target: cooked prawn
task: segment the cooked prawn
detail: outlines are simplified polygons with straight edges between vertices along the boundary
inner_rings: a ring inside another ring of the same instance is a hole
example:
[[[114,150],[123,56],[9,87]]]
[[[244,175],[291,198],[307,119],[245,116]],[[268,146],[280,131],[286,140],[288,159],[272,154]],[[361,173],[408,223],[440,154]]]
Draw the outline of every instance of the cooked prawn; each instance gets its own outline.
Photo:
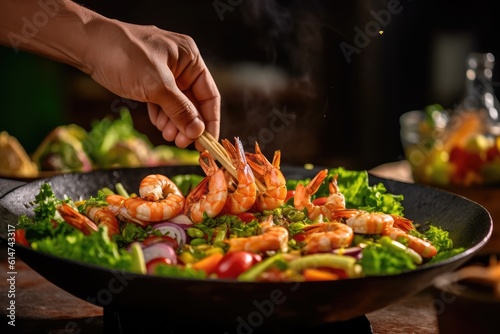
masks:
[[[120,233],[119,226],[119,222],[114,213],[106,206],[87,206],[85,210],[86,216],[99,226],[104,225],[108,227],[108,232],[109,236]]]
[[[265,210],[272,210],[282,206],[287,196],[286,180],[280,168],[281,151],[275,151],[272,163],[268,161],[264,154],[262,152],[257,142],[255,144],[255,153],[246,153],[248,162],[257,180],[264,185],[265,189],[264,191],[258,191],[256,200],[253,208],[261,212]]]
[[[150,224],[149,222],[142,220],[138,219],[130,214],[127,208],[123,204],[127,198],[123,196],[115,194],[107,196],[106,200],[108,204],[108,209],[120,220],[126,222],[131,222],[139,225],[144,227]]]
[[[227,140],[223,140],[222,143],[227,152],[228,153],[237,172],[237,177],[235,189],[233,185],[235,182],[234,178],[230,173],[225,173],[227,179],[228,189],[227,199],[222,213],[237,214],[248,211],[255,202],[257,189],[253,172],[247,162],[241,141],[237,138],[235,138],[235,145],[233,145]]]
[[[329,252],[335,249],[350,246],[354,237],[354,233],[353,229],[345,224],[337,222],[327,222],[325,223],[318,223],[306,226],[303,230],[306,235],[304,241],[305,245],[301,250],[306,254],[310,254],[324,252]]]
[[[176,185],[170,180],[164,176],[152,175],[145,177],[146,180],[141,181],[141,187],[144,182],[144,194],[145,198],[139,197],[132,198],[116,197],[120,195],[111,195],[107,197],[107,202],[113,205],[113,211],[117,211],[125,217],[136,222],[146,222],[151,223],[158,222],[172,218],[178,215],[184,207],[185,199],[183,195]],[[158,198],[158,200],[149,200],[146,198]],[[161,185],[161,195],[157,192]],[[155,186],[151,187],[151,183],[155,183]]]
[[[143,178],[141,182],[139,187],[139,191],[140,197],[149,201],[158,201],[166,198],[172,195],[183,197],[182,193],[180,191],[174,182],[164,175],[158,174],[152,174]]]
[[[394,219],[392,215],[381,213],[372,213],[360,210],[345,210],[348,211],[358,212],[346,219],[345,223],[352,228],[355,233],[366,234],[380,234],[384,232],[388,229],[393,227],[394,223]]]
[[[260,223],[261,229],[261,234],[244,238],[229,238],[227,241],[230,246],[228,252],[240,251],[242,250],[257,253],[262,253],[268,251],[278,251],[287,252],[288,248],[288,230],[284,227],[275,225],[273,221],[273,216],[269,215],[264,222]]]
[[[223,209],[227,199],[227,182],[223,170],[218,167],[215,161],[209,153],[206,151],[200,154],[199,161],[200,165],[207,175],[187,196],[185,203],[184,213],[195,223],[201,223],[203,220],[204,213],[211,218],[217,216]]]
[[[80,213],[75,209],[66,203],[63,203],[57,207],[57,210],[63,219],[72,226],[81,231],[86,235],[93,233],[98,231],[98,226],[94,222],[84,215]]]
[[[390,228],[395,227],[407,232],[414,229],[413,221],[407,218],[398,215],[373,212],[371,213],[363,210],[353,209],[336,210],[331,217],[334,220],[342,220],[354,229],[355,233],[370,234],[379,234]]]
[[[86,211],[87,216],[81,213],[77,210],[66,203],[63,203],[57,207],[57,210],[63,219],[68,223],[82,232],[87,235],[98,231],[99,227],[103,225],[107,226],[108,236],[112,236],[119,233],[119,226],[118,221],[112,212],[106,207],[94,206],[90,206]]]
[[[311,198],[318,190],[327,176],[329,170],[325,169],[318,172],[314,178],[305,186],[302,184],[298,184],[295,191],[294,200],[294,207],[299,210],[307,209],[308,218],[312,220],[317,219],[320,215],[331,221],[335,220],[334,212],[344,210],[346,206],[344,196],[339,190],[336,175],[329,184],[329,191],[330,193],[323,205],[316,205],[312,203]]]
[[[437,249],[430,242],[409,234],[401,229],[393,227],[386,230],[383,234],[388,236],[392,239],[401,242],[409,247],[425,258],[431,258],[437,254]]]

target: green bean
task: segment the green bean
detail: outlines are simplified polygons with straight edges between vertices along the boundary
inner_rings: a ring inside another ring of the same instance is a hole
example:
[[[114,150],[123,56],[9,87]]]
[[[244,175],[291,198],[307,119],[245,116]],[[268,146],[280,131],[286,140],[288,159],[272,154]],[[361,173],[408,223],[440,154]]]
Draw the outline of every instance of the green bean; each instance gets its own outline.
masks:
[[[415,264],[421,264],[423,260],[420,254],[417,253],[417,252],[410,248],[397,241],[393,240],[386,236],[380,238],[379,242],[383,245],[387,246],[390,249],[394,251],[398,251],[403,252],[410,256],[410,257]]]
[[[203,238],[204,236],[204,232],[201,230],[197,228],[193,227],[189,227],[186,232],[187,232],[188,235],[193,238]]]
[[[124,197],[129,198],[130,196],[129,194],[121,183],[116,183],[115,186],[115,188],[118,194]]]
[[[295,260],[290,263],[290,269],[295,271],[300,272],[308,268],[329,267],[334,268],[341,269],[345,270],[350,277],[356,273],[355,265],[357,260],[353,257],[340,255],[336,254],[331,254],[323,253],[319,254],[307,255],[302,257]]]
[[[195,238],[191,240],[189,244],[192,246],[196,246],[205,244],[208,242],[203,238]]]
[[[111,195],[116,194],[108,187],[104,187],[99,190],[104,193],[106,195]]]
[[[262,273],[278,262],[283,261],[283,256],[280,254],[276,254],[271,256],[256,264],[249,269],[238,276],[237,279],[240,281],[253,281]]]

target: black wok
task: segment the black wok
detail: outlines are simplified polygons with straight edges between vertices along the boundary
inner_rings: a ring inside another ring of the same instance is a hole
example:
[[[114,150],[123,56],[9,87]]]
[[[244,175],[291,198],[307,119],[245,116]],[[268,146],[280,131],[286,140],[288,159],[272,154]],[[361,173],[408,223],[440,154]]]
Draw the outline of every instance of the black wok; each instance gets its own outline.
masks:
[[[434,277],[457,268],[473,256],[490,239],[493,224],[490,215],[482,206],[467,199],[435,188],[383,179],[370,175],[370,183],[384,183],[389,192],[404,195],[405,215],[418,223],[430,222],[449,231],[456,247],[466,247],[465,252],[440,263],[424,265],[413,271],[391,276],[362,278],[334,281],[293,283],[250,283],[218,280],[208,281],[157,277],[120,272],[40,253],[22,246],[16,247],[16,254],[32,268],[57,286],[82,299],[104,307],[104,321],[105,327],[136,332],[146,331],[148,321],[168,327],[174,324],[182,324],[181,329],[193,324],[222,326],[227,332],[252,333],[261,330],[287,329],[349,320],[379,309],[418,292],[430,286]],[[138,189],[141,178],[151,173],[175,174],[201,172],[197,166],[132,169],[61,175],[49,179],[57,196],[66,195],[74,199],[95,195],[98,189],[104,186],[112,187],[119,181],[128,189]],[[38,180],[27,184],[13,183],[18,187],[0,199],[1,238],[6,239],[7,224],[15,225],[20,214],[32,214],[26,203],[33,200],[44,180]],[[310,171],[297,167],[282,167],[287,178],[301,178],[313,176],[317,170]]]

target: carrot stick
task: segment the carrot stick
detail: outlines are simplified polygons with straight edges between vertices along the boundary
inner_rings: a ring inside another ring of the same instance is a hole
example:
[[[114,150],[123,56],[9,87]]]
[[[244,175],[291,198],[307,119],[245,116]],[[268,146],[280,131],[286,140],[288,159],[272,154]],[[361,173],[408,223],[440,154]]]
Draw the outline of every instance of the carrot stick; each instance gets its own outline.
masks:
[[[303,275],[305,280],[308,281],[316,281],[333,280],[337,280],[340,278],[337,274],[322,270],[310,268],[303,270]]]

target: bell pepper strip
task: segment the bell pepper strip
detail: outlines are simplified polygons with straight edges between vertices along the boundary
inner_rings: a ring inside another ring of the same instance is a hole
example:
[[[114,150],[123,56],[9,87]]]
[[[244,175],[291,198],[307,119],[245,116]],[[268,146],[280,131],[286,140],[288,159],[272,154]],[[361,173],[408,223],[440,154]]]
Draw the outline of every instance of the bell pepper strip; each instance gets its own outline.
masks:
[[[15,232],[15,236],[14,234],[16,244],[22,245],[28,247],[30,247],[30,245],[27,239],[26,238],[26,230],[24,229],[17,229]]]
[[[289,263],[290,269],[297,272],[302,272],[306,269],[311,268],[316,268],[327,267],[339,269],[343,269],[347,273],[349,277],[354,277],[359,276],[360,271],[360,267],[356,263],[356,259],[352,257],[334,254],[326,253],[322,253],[318,254],[306,255],[296,259]]]
[[[340,279],[339,275],[338,275],[334,273],[323,270],[311,268],[307,268],[302,273],[305,280],[306,281],[319,281],[332,280],[336,280]]]
[[[221,253],[217,252],[210,255],[192,264],[192,268],[198,270],[203,270],[208,276],[216,270],[217,266],[224,255]]]
[[[279,253],[269,257],[256,264],[249,269],[238,276],[236,280],[243,281],[255,281],[258,276],[270,268],[274,265],[279,263],[283,263],[284,261],[283,255]]]

